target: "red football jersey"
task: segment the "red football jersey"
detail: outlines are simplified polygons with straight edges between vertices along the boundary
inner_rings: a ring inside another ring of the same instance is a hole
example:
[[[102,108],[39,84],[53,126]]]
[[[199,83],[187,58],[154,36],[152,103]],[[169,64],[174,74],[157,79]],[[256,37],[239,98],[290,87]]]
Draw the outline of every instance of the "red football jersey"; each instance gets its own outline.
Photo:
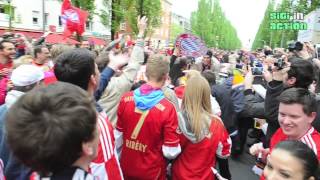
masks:
[[[97,156],[93,162],[91,162],[90,167],[91,172],[94,176],[99,177],[99,180],[111,179],[114,180],[119,180],[123,179],[122,174],[120,167],[120,165],[116,155],[115,146],[115,139],[112,125],[109,121],[105,113],[103,112],[102,112],[98,114],[98,118],[97,122],[99,129],[100,133],[99,140],[98,152]]]
[[[319,161],[320,159],[320,135],[318,131],[316,131],[312,126],[309,131],[302,137],[299,140],[307,145],[314,151],[318,158]],[[272,150],[279,142],[287,140],[288,138],[283,132],[281,128],[280,127],[272,137],[270,143],[270,153]]]
[[[169,101],[164,98],[156,105],[150,109],[145,111],[142,111],[135,107],[135,104],[133,96],[133,92],[128,92],[121,99],[118,110],[118,119],[116,127],[118,131],[123,133],[123,142],[120,163],[122,170],[125,179],[138,179],[142,180],[151,179],[149,180],[165,179],[166,171],[166,161],[162,152],[162,146],[175,147],[179,146],[179,139],[176,131],[178,126],[177,116],[175,108]]]
[[[310,147],[315,153],[317,155],[319,162],[320,160],[320,136],[319,132],[312,127],[311,127],[309,131],[303,136],[300,139],[300,141],[304,143]],[[283,132],[281,128],[280,127],[272,137],[270,143],[270,154],[272,150],[279,142],[283,141],[288,140],[288,138]],[[260,179],[261,180],[265,180],[265,177],[262,175]]]
[[[177,159],[173,163],[172,171],[173,179],[180,180],[214,180],[215,176],[212,170],[212,167],[215,167],[216,161],[216,156],[224,158],[228,157],[230,155],[231,147],[231,140],[228,133],[225,128],[221,120],[217,118],[213,118],[210,128],[210,133],[201,141],[197,143],[193,143],[182,134],[180,136],[180,141],[182,152]]]

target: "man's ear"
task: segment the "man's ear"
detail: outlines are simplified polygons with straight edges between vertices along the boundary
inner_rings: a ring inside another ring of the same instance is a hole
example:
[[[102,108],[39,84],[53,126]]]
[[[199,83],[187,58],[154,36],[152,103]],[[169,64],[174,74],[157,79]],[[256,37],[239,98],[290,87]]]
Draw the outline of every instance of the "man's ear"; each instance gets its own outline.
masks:
[[[97,86],[97,83],[99,82],[97,82],[94,74],[93,73],[90,77],[90,83],[95,86]]]
[[[317,113],[315,112],[311,112],[311,113],[308,117],[308,121],[310,124],[315,120]]]

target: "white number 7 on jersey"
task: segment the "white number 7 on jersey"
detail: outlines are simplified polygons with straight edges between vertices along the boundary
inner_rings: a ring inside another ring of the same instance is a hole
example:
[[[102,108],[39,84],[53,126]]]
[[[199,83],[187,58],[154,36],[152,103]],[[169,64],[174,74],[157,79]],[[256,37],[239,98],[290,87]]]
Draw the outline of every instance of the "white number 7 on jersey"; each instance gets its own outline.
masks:
[[[132,133],[131,138],[132,139],[136,139],[139,134],[140,131],[145,119],[149,112],[149,110],[143,111],[142,111],[137,108],[135,108],[135,112],[138,113],[142,114],[141,115],[141,116],[139,120]]]

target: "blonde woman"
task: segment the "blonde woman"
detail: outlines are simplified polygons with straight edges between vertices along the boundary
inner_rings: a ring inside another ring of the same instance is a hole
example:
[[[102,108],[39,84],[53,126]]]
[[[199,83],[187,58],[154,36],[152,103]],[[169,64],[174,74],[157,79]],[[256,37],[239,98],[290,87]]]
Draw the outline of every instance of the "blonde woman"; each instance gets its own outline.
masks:
[[[174,89],[177,97],[178,98],[179,108],[181,105],[184,93],[187,80],[191,78],[191,77],[198,76],[202,76],[199,71],[195,70],[187,70],[183,71],[185,74],[185,76],[181,77],[179,81],[180,83],[180,85]],[[221,115],[221,111],[220,106],[214,97],[210,94],[210,98],[212,110],[212,112],[215,116],[216,115],[220,116]]]
[[[184,95],[182,102],[182,110],[179,114],[180,142],[182,152],[173,164],[172,173],[174,179],[181,179],[188,180],[199,179],[212,180],[216,179],[216,170],[214,169],[216,162],[216,156],[222,158],[226,158],[230,155],[231,141],[227,132],[220,118],[212,114],[210,98],[210,88],[206,79],[201,76],[194,76],[187,80]],[[221,177],[217,178],[221,180]]]

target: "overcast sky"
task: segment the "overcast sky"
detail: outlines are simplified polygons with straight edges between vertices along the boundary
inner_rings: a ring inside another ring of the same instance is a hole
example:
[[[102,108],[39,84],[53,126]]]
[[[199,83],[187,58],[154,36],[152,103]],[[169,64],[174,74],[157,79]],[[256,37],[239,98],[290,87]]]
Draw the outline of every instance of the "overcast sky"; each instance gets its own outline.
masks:
[[[220,0],[220,3],[225,13],[226,17],[230,20],[232,24],[236,29],[239,37],[244,47],[250,47],[264,15],[264,13],[268,3],[268,0]],[[172,11],[185,17],[190,18],[190,13],[197,9],[198,0],[171,0],[172,4]],[[250,38],[250,43],[248,42]]]

